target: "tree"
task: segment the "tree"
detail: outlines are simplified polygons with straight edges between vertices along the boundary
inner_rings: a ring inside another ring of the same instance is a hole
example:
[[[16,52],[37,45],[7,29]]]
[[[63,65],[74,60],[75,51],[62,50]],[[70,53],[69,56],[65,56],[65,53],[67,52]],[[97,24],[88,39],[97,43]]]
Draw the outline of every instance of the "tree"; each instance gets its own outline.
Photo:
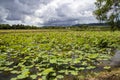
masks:
[[[98,19],[102,24],[102,22],[106,22],[110,24],[112,30],[114,30],[116,28],[120,28],[120,0],[97,0],[95,3],[96,7],[96,11],[95,9],[94,13],[96,17],[96,19]]]

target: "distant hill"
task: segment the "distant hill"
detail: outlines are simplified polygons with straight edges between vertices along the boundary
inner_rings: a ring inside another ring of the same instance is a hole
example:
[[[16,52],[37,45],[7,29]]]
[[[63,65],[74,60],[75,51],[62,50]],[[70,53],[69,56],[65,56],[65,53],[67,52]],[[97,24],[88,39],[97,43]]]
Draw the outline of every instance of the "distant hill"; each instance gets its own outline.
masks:
[[[82,26],[108,26],[108,24],[104,23],[91,23],[87,24],[76,24],[71,26],[79,26],[77,27]]]

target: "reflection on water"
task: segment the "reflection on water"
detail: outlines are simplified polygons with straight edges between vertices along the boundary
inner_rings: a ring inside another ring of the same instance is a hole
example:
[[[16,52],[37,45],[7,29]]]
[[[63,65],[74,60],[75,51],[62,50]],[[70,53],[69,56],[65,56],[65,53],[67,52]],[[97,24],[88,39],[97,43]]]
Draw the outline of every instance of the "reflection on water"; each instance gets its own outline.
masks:
[[[115,54],[112,58],[111,61],[111,65],[110,63],[111,67],[120,67],[120,50],[115,50]]]

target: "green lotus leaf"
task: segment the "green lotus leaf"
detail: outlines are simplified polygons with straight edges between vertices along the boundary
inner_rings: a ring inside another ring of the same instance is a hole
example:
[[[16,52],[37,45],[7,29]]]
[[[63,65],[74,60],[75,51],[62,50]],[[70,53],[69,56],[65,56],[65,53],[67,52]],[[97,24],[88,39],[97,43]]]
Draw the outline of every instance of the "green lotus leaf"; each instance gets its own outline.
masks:
[[[80,68],[77,69],[79,70],[85,70],[85,68],[84,67],[80,67]]]
[[[57,79],[61,79],[65,77],[62,75],[57,75],[56,79],[57,77]]]
[[[28,77],[28,75],[22,74],[21,74],[17,76],[17,79],[23,79]]]
[[[14,70],[9,73],[15,74],[19,74],[20,72],[21,71],[16,71]]]
[[[8,66],[13,64],[15,62],[6,62],[7,67]]]
[[[57,63],[57,60],[56,59],[52,59],[51,58],[50,63]]]
[[[9,80],[18,80],[17,77],[16,78],[12,78]]]
[[[100,55],[98,54],[89,54],[88,57],[92,59],[94,59],[98,57]]]
[[[93,69],[97,67],[95,66],[90,66],[86,67],[86,69]]]
[[[73,75],[78,75],[78,72],[76,71],[71,71],[69,72]]]
[[[85,66],[89,64],[85,61],[83,61],[81,65]]]
[[[108,70],[108,69],[112,68],[109,66],[105,66],[104,69]]]
[[[33,74],[35,75],[31,75],[29,76],[33,79],[36,79],[37,77],[37,75]]]
[[[57,71],[60,73],[65,73],[65,70],[59,70],[61,71]]]
[[[45,69],[42,73],[42,75],[47,75],[51,72],[54,72],[53,68],[47,68],[49,69]]]

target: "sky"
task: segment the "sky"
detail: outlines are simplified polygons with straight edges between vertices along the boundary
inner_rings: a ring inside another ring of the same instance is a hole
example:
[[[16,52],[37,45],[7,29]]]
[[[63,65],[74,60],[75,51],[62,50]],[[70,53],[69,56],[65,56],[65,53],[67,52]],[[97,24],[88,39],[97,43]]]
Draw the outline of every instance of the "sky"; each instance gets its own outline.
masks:
[[[0,0],[0,22],[1,24],[5,23],[10,24],[20,24],[31,25],[44,26],[61,25],[70,25],[88,23],[94,23],[98,22],[95,18],[94,14],[93,16],[93,12],[95,9],[95,7],[94,2],[97,0]]]

